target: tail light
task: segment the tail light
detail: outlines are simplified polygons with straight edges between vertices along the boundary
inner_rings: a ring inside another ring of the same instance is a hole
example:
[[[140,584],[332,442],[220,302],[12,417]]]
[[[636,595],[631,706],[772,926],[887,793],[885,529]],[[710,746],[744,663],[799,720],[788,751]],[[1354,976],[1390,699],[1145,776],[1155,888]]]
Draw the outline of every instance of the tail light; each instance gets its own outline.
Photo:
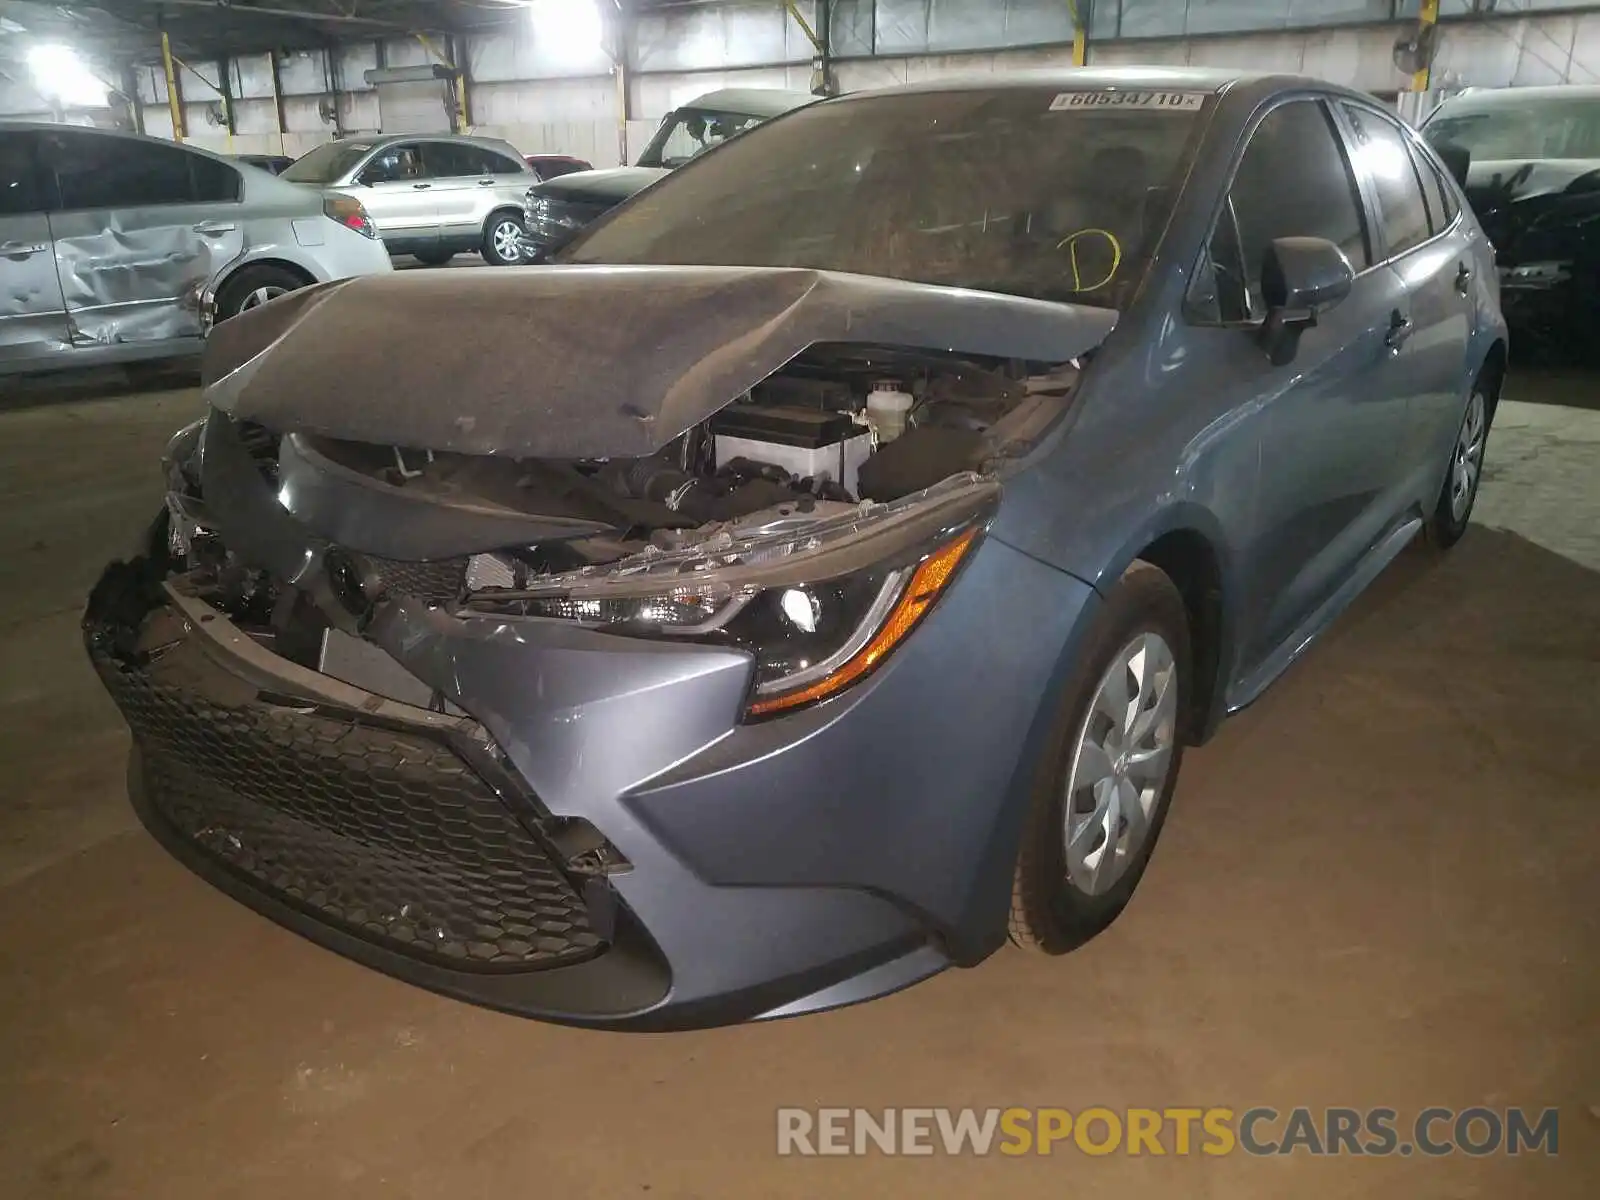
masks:
[[[325,215],[337,222],[369,238],[376,238],[377,231],[368,213],[360,201],[352,197],[341,195],[333,195],[325,198],[324,203]]]

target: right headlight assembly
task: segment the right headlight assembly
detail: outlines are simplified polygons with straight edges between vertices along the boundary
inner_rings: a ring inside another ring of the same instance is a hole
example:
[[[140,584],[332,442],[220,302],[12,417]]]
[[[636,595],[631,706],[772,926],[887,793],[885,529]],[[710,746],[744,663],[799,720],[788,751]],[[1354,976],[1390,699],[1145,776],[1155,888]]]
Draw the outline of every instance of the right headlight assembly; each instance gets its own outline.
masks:
[[[774,716],[833,697],[871,674],[925,617],[971,555],[997,505],[1000,489],[996,482],[967,474],[888,504],[864,504],[843,514],[808,521],[794,517],[746,532],[717,531],[696,544],[674,550],[649,549],[615,563],[529,579],[520,587],[481,587],[468,593],[465,608],[572,622],[622,635],[688,639],[736,645],[750,652],[755,662],[754,683],[745,714],[747,720]]]

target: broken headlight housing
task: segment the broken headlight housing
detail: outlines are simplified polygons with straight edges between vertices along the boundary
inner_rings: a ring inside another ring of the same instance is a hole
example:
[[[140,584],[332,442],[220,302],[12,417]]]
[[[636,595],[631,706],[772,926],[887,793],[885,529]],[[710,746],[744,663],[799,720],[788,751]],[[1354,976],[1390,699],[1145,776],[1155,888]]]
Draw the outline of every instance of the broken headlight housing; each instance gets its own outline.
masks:
[[[920,622],[967,559],[998,504],[999,484],[966,474],[888,504],[867,504],[805,524],[790,522],[744,534],[716,528],[694,543],[673,550],[649,549],[606,566],[535,577],[516,588],[484,587],[468,595],[465,608],[574,622],[620,634],[700,640],[740,646],[755,657],[755,678],[746,716],[759,718],[789,711],[831,697],[870,674]]]

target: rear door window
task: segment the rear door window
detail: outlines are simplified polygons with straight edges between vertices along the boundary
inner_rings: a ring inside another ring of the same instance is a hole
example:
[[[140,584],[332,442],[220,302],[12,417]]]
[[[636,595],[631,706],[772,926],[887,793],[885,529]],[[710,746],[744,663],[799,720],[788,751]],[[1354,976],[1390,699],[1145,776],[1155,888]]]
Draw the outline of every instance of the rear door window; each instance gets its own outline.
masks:
[[[197,202],[210,203],[236,202],[241,199],[242,189],[240,173],[224,163],[196,154],[189,154],[194,186],[194,198]]]
[[[429,177],[438,178],[451,178],[480,176],[493,173],[494,168],[490,164],[490,156],[483,150],[470,144],[446,142],[428,142],[422,146],[423,161]]]
[[[526,172],[527,168],[525,163],[507,155],[485,149],[484,154],[487,161],[487,169],[489,173],[498,174],[520,174]]]
[[[1268,113],[1251,135],[1210,240],[1206,260],[1190,298],[1192,312],[1199,318],[1229,322],[1259,319],[1265,315],[1260,282],[1267,249],[1276,238],[1302,236],[1321,237],[1341,247],[1357,272],[1370,265],[1369,238],[1351,165],[1322,102],[1310,98],[1284,103]]]
[[[174,145],[117,136],[75,131],[49,131],[42,137],[45,160],[55,176],[62,210],[116,209],[191,203],[198,197],[192,164],[198,157]]]
[[[1456,212],[1449,186],[1445,182],[1440,172],[1413,139],[1410,146],[1415,167],[1422,181],[1431,230],[1436,234],[1447,228],[1455,218]]]
[[[1431,237],[1427,205],[1415,162],[1408,145],[1408,136],[1401,127],[1371,109],[1346,103],[1343,107],[1355,141],[1355,154],[1376,198],[1380,221],[1388,255],[1399,255]]]

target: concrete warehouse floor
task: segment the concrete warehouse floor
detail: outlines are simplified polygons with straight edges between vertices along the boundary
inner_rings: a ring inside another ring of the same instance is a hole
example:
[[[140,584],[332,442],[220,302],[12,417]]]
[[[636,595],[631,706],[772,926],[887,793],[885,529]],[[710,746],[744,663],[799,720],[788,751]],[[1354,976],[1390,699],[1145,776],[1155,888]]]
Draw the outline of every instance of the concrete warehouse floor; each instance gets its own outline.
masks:
[[[1600,413],[1539,403],[1552,381],[1517,376],[1493,434],[1479,527],[1444,561],[1414,548],[1265,699],[1188,758],[1171,821],[1138,897],[1117,927],[1074,956],[1050,961],[1012,951],[871,1005],[797,1021],[685,1035],[623,1037],[546,1027],[439,998],[360,968],[283,931],[190,876],[137,827],[122,795],[126,731],[86,665],[76,632],[80,602],[104,560],[122,550],[159,501],[156,456],[166,434],[200,407],[192,388],[62,402],[60,389],[8,385],[0,423],[0,762],[0,1189],[6,1197],[260,1198],[715,1197],[1070,1195],[1278,1198],[1600,1196],[1600,549]],[[1384,1106],[1479,1105],[1561,1106],[1559,1157],[1339,1160],[1085,1156],[1066,1146],[1047,1159],[781,1159],[774,1155],[776,1106]]]

